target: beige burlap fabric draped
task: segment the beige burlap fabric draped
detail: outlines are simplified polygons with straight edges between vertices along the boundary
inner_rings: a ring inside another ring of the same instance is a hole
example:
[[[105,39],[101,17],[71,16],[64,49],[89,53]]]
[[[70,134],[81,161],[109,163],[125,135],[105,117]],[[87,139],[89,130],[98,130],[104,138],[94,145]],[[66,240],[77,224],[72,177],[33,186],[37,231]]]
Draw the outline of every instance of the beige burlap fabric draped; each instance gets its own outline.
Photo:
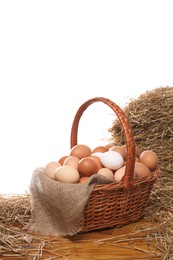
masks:
[[[39,168],[34,171],[32,176],[30,185],[31,205],[31,210],[32,216],[27,228],[29,232],[39,233],[43,235],[60,236],[73,235],[80,232],[82,230],[84,223],[84,218],[83,214],[84,208],[95,185],[98,184],[110,183],[114,181],[109,179],[108,179],[103,176],[96,174],[90,177],[88,181],[82,184],[69,184],[56,181],[52,180],[46,176],[44,172],[44,168]]]

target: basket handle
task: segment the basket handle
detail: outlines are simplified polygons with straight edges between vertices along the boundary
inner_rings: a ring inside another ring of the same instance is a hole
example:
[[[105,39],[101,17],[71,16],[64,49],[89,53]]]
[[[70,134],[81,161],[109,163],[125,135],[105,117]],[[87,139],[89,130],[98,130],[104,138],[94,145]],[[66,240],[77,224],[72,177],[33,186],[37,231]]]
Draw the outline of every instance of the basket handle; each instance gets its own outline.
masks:
[[[126,164],[126,168],[125,173],[123,179],[124,182],[126,187],[130,187],[131,185],[131,181],[133,178],[134,167],[135,161],[135,143],[132,131],[132,129],[124,113],[120,107],[112,101],[109,99],[102,97],[96,97],[92,99],[90,99],[81,105],[77,111],[72,124],[71,133],[71,148],[77,144],[77,139],[79,122],[82,115],[87,108],[87,107],[96,102],[100,101],[104,103],[110,107],[116,114],[119,119],[121,124],[123,128],[126,144],[127,152]]]

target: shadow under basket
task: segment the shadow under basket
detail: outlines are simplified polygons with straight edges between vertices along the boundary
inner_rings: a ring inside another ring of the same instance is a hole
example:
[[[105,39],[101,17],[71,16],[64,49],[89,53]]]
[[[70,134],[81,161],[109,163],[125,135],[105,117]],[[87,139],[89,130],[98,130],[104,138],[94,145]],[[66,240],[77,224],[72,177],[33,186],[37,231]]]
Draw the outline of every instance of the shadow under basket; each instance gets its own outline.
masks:
[[[85,207],[84,212],[84,217],[85,219],[83,228],[81,233],[108,228],[113,228],[123,226],[123,225],[138,221],[144,214],[145,210],[149,203],[150,195],[154,184],[160,172],[158,167],[152,171],[150,175],[146,177],[140,178],[133,178],[134,168],[136,155],[135,154],[135,143],[131,127],[122,109],[112,101],[106,98],[102,97],[97,97],[87,101],[80,106],[74,118],[71,130],[71,148],[77,144],[77,139],[79,122],[82,115],[85,110],[92,104],[100,101],[104,103],[110,107],[115,113],[119,119],[122,126],[125,138],[126,144],[127,155],[126,160],[126,168],[125,173],[123,179],[119,183],[115,182],[114,183],[97,185],[95,186]]]

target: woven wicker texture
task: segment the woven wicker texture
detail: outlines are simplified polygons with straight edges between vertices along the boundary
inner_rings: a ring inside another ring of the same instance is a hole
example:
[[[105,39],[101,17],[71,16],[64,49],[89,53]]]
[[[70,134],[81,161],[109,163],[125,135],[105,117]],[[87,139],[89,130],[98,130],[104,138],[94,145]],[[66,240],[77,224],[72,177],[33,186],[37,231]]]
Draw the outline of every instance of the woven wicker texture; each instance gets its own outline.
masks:
[[[159,169],[157,169],[150,174],[150,176],[138,179],[133,179],[134,166],[135,162],[135,143],[131,127],[122,109],[116,104],[112,101],[106,98],[102,97],[97,97],[87,101],[80,106],[74,118],[71,130],[71,148],[77,144],[77,140],[79,124],[82,115],[87,108],[92,104],[96,102],[102,102],[110,107],[118,117],[124,132],[127,150],[126,169],[124,177],[120,183],[115,183],[100,185],[96,185],[92,192],[90,197],[85,208],[84,214],[85,218],[85,223],[82,232],[85,232],[93,230],[97,230],[105,228],[118,227],[132,222],[137,221],[144,215],[145,209],[148,205],[151,191],[159,173]]]

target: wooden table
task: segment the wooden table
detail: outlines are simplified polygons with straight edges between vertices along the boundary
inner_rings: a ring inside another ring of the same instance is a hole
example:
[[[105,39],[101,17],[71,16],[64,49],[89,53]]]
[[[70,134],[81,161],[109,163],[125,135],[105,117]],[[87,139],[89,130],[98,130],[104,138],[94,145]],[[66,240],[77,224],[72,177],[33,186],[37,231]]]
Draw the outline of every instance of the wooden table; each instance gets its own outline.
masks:
[[[19,260],[23,259],[28,260],[35,259],[33,260],[44,259],[51,260],[55,259],[74,260],[115,260],[140,260],[161,259],[161,252],[157,249],[156,242],[148,233],[152,224],[143,219],[137,222],[127,225],[120,228],[110,229],[85,233],[76,235],[71,238],[57,237],[44,237],[44,241],[40,242],[42,240],[33,239],[29,246],[27,255],[22,257],[7,256],[0,256],[0,260]]]

